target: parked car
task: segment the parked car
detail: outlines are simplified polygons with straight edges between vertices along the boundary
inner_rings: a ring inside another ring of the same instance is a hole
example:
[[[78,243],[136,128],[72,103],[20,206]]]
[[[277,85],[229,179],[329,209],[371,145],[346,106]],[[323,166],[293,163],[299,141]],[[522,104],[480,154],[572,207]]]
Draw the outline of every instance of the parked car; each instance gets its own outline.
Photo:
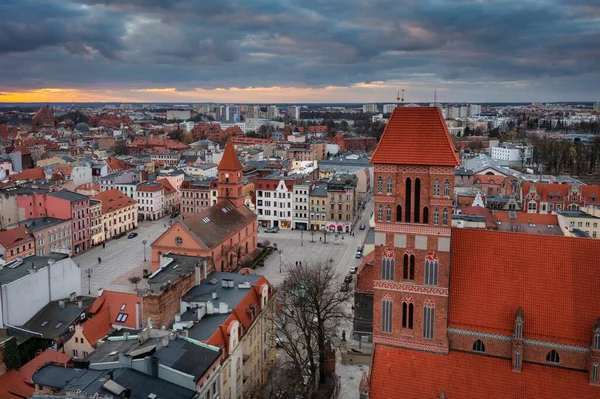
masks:
[[[279,231],[279,227],[275,226],[269,226],[271,227],[267,227],[264,232],[267,233],[277,233]]]
[[[363,224],[361,224],[359,228],[361,229],[359,230],[365,230],[366,228],[367,227]]]
[[[357,267],[355,266],[351,266],[353,267],[350,267],[349,271],[351,274],[355,274],[357,271]]]
[[[134,232],[133,232],[129,234],[128,237],[130,239],[137,237],[138,234]]]
[[[354,280],[353,279],[352,275],[349,274],[345,276],[344,281],[344,282],[349,283],[350,283]]]
[[[357,251],[355,255],[356,260],[357,259],[360,259],[362,256],[362,252],[358,251]]]
[[[179,214],[179,212],[177,211],[173,213],[170,215],[170,219],[171,217],[172,219],[177,217]]]

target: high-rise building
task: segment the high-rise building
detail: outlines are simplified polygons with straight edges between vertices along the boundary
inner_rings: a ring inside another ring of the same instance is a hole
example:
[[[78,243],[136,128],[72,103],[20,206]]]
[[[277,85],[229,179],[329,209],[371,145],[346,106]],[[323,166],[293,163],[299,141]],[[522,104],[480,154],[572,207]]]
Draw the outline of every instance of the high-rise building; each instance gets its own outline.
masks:
[[[298,106],[289,106],[287,109],[287,114],[290,120],[299,120],[300,118],[300,107]]]
[[[476,116],[480,114],[481,112],[481,105],[475,104],[470,104],[469,107],[469,116]]]
[[[364,104],[363,107],[363,113],[376,113],[378,110],[377,104]]]
[[[279,112],[278,107],[273,105],[274,106],[269,106],[267,109],[267,118],[273,120],[279,118]]]
[[[384,104],[383,107],[383,113],[384,115],[388,115],[392,113],[394,109],[397,105],[398,104]]]

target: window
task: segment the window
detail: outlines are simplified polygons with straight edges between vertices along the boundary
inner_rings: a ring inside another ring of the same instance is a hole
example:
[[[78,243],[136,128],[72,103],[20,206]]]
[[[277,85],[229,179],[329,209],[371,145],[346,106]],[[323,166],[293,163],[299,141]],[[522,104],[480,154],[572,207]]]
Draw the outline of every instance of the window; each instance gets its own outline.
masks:
[[[593,366],[592,367],[592,381],[594,381],[595,382],[599,380],[598,373],[599,375],[599,362],[594,362]]]
[[[599,350],[600,348],[600,331],[597,331],[594,336],[594,340],[593,347],[594,349]]]
[[[396,210],[396,222],[402,222],[402,209],[401,205],[397,205]]]
[[[549,352],[546,357],[546,361],[552,363],[560,363],[560,358],[558,353],[554,350],[553,350]]]
[[[433,221],[434,225],[438,225],[439,223],[439,209],[437,208],[434,209],[434,214]]]
[[[393,185],[392,178],[390,177],[387,178],[386,187],[386,191],[388,195],[392,194],[393,190]]]
[[[84,351],[83,350],[82,354],[84,358],[88,356],[88,352]]]
[[[116,319],[117,322],[125,322],[128,316],[128,314],[123,313],[119,313]]]
[[[519,351],[518,350],[515,354],[515,361],[514,368],[516,369],[520,369],[520,361],[521,355]]]
[[[515,334],[515,338],[518,339],[522,339],[523,337],[523,326],[521,321],[517,321],[516,325]]]
[[[438,281],[438,260],[426,260],[425,263],[425,284],[428,285],[437,285]]]
[[[76,358],[78,357],[78,350],[73,350],[73,357]]]
[[[423,312],[423,338],[429,339],[433,339],[434,335],[434,328],[435,312],[434,307],[426,305],[425,304]]]
[[[75,337],[75,343],[79,343],[79,341],[78,337]]]
[[[415,255],[411,255],[410,258],[410,265],[409,276],[409,280],[414,280],[415,262]]]
[[[403,261],[403,279],[406,280],[408,279],[408,261],[409,257],[408,254],[404,254]]]
[[[404,328],[413,329],[413,319],[414,307],[413,303],[403,302],[402,315],[402,328]]]
[[[383,180],[381,176],[380,175],[377,179],[377,192],[379,193],[383,193]]]
[[[448,209],[446,208],[444,208],[442,218],[442,224],[444,225],[448,225]]]
[[[478,352],[485,352],[485,346],[483,342],[482,341],[478,339],[478,340],[474,342],[473,347],[473,351]]]
[[[439,196],[440,194],[440,184],[438,180],[436,180],[434,181],[433,194],[435,196]]]
[[[428,224],[429,223],[428,218],[428,207],[424,207],[423,210],[423,222],[424,224]]]
[[[382,280],[394,280],[394,267],[395,265],[394,258],[389,258],[384,256],[382,259]]]
[[[449,197],[450,195],[450,182],[447,180],[445,180],[444,185],[444,195],[445,197]]]
[[[382,329],[381,327],[382,332],[388,332],[388,333],[392,332],[392,301],[387,299],[382,301]]]
[[[184,240],[180,237],[176,237],[175,241],[178,246],[182,245],[183,241]]]
[[[392,209],[390,205],[388,204],[386,208],[386,220],[387,222],[391,222],[392,220]]]
[[[528,205],[528,210],[535,211],[537,208],[537,204],[534,202],[530,202]]]
[[[380,203],[378,206],[378,214],[377,219],[378,221],[382,221],[383,219],[383,207]],[[333,220],[333,217],[332,218]]]

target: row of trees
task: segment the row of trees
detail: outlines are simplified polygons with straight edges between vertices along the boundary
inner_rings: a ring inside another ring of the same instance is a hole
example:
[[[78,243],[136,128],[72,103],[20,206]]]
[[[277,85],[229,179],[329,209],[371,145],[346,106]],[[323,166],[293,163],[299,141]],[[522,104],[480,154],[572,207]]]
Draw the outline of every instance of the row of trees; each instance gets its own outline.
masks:
[[[534,164],[539,166],[545,172],[559,175],[565,172],[576,175],[583,175],[595,173],[600,163],[600,137],[597,137],[592,143],[574,142],[567,140],[539,139],[533,139],[533,149],[532,160]]]

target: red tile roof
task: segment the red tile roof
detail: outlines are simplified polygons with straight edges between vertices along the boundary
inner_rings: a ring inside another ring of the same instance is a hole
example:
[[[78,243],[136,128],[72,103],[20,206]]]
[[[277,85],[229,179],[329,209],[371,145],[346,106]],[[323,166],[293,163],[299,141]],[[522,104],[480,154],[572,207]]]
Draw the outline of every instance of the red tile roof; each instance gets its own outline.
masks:
[[[117,189],[111,189],[99,193],[94,196],[93,199],[102,201],[102,213],[105,214],[110,213],[123,208],[136,204],[137,202]]]
[[[73,168],[74,167],[68,166],[57,166],[53,171],[52,178],[55,179],[60,179],[67,178],[67,179],[71,176]]]
[[[600,301],[594,299],[600,291],[600,274],[598,270],[598,255],[600,251],[600,240],[584,239],[560,236],[541,235],[473,229],[456,229],[452,230],[450,289],[449,327],[507,335],[511,335],[514,328],[514,314],[520,306],[524,312],[524,338],[555,342],[589,347],[592,328],[600,312]]]
[[[136,324],[136,304],[141,304],[141,297],[131,293],[124,293],[113,291],[104,290],[101,296],[97,298],[88,311],[91,313],[97,313],[107,308],[109,309],[109,319],[111,324],[118,325],[134,329],[139,327]],[[116,322],[117,317],[120,313],[128,314],[125,322]],[[126,306],[121,310],[122,305]]]
[[[525,197],[528,193],[532,184],[534,184],[535,189],[536,193],[540,196],[542,201],[548,201],[548,194],[553,193],[553,200],[562,201],[567,197],[569,193],[570,185],[566,184],[553,183],[549,184],[535,183],[527,182],[523,182],[521,186],[522,197]],[[561,195],[560,200],[556,198],[557,193]]]
[[[24,377],[17,371],[11,370],[0,376],[0,398],[5,399],[24,399],[31,397],[34,393],[34,388],[26,383]]]
[[[3,231],[0,231],[0,244],[5,248],[10,248],[15,245],[24,243],[33,240],[33,237],[29,231],[23,226],[18,226],[11,229]]]
[[[35,167],[37,168],[25,169],[19,173],[8,176],[8,179],[13,181],[22,180],[30,180],[45,179],[45,173],[43,169],[39,167]]]
[[[563,398],[591,399],[600,397],[600,387],[590,386],[588,374],[583,372],[530,363],[525,363],[520,373],[512,371],[510,360],[461,352],[451,351],[449,355],[443,355],[397,348],[381,345],[375,345],[370,385],[369,399],[407,398],[439,398],[443,389],[446,398],[523,398],[532,399]]]
[[[107,335],[112,329],[110,318],[109,309],[110,308],[106,307],[104,309],[88,320],[82,324],[83,329],[83,333],[90,345],[94,345],[101,339]]]
[[[236,153],[235,149],[231,140],[229,140],[226,145],[224,151],[221,161],[218,166],[218,169],[221,170],[233,171],[242,170],[242,166]]]
[[[125,161],[115,158],[107,158],[106,162],[108,166],[109,170],[113,172],[123,170],[127,168]]]
[[[142,183],[137,186],[136,191],[141,192],[147,192],[164,191],[164,186],[160,184],[158,184],[151,182],[145,182],[147,183]]]
[[[371,158],[371,163],[380,164],[421,165],[459,166],[458,156],[439,108],[435,107],[396,107],[393,112],[378,145]]]
[[[27,383],[32,383],[32,377],[35,372],[41,367],[49,363],[53,362],[58,363],[65,364],[71,361],[72,357],[70,355],[50,349],[47,349],[39,355],[21,367],[18,371],[25,379]]]
[[[497,228],[497,222],[495,217],[490,209],[479,206],[471,206],[465,207],[460,209],[461,214],[466,215],[472,215],[484,217],[486,220],[486,228],[490,228],[494,229]]]
[[[26,147],[22,146],[15,146],[11,152],[11,153],[15,153],[20,151],[22,155],[24,155],[31,154],[30,150]]]
[[[174,193],[176,191],[170,183],[168,179],[164,178],[162,179],[157,179],[157,183],[159,183],[163,185],[165,195]]]
[[[516,211],[512,214],[516,216],[516,219],[510,219],[510,211],[494,211],[494,216],[498,222],[499,221],[503,223],[534,224],[539,225],[558,225],[558,216],[551,214],[531,214],[524,212],[520,212]]]

